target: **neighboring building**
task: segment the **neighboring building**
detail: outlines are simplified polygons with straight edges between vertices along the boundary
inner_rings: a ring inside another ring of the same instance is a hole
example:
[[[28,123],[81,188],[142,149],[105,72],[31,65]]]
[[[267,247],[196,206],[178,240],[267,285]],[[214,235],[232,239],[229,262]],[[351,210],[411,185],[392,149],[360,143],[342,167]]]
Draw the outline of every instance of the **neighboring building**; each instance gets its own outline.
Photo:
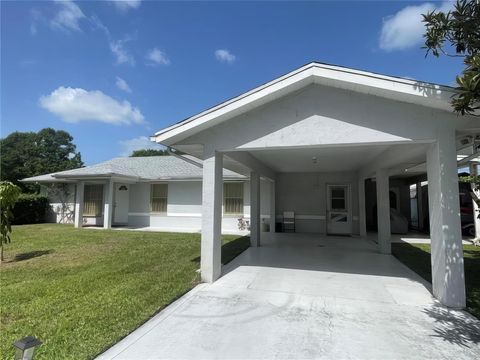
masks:
[[[176,156],[155,156],[151,157],[125,157],[117,158],[98,164],[81,168],[24,179],[22,181],[42,184],[42,193],[49,196],[52,207],[51,222],[75,223],[75,212],[83,214],[77,217],[77,226],[126,226],[134,228],[150,228],[167,231],[201,231],[202,185],[202,165],[200,161],[187,156],[183,159]],[[238,219],[243,217],[247,222],[250,215],[249,200],[249,182],[247,177],[228,170],[224,170],[224,201],[222,226],[225,232],[239,232]],[[83,202],[75,200],[83,192]]]

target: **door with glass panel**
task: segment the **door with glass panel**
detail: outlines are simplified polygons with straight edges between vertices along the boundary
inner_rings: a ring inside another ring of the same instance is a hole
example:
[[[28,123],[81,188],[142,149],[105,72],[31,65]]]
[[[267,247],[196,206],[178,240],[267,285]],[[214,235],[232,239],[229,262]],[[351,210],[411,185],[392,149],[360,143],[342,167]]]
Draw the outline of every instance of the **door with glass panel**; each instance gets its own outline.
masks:
[[[337,234],[351,234],[352,232],[351,198],[350,187],[349,185],[327,185],[327,233],[332,235]]]

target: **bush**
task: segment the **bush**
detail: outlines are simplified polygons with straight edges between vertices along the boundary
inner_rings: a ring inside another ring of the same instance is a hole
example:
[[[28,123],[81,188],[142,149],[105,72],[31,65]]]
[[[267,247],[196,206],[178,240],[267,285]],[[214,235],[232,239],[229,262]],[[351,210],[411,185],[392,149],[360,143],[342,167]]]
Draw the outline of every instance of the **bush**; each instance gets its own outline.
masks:
[[[18,225],[23,224],[27,224],[44,223],[47,215],[50,210],[49,199],[45,196],[34,194],[21,194],[18,199],[13,209],[13,219],[12,224]]]

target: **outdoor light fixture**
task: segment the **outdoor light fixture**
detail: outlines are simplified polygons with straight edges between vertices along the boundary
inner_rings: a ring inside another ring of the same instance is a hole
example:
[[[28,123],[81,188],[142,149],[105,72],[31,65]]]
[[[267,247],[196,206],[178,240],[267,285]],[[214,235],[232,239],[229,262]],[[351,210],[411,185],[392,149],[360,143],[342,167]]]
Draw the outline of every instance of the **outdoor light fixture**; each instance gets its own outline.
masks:
[[[317,162],[317,157],[313,156],[312,159],[312,163],[316,164]]]
[[[15,342],[13,345],[16,349],[15,356],[15,360],[29,360],[33,359],[35,350],[38,346],[42,344],[42,342],[32,336],[28,336]]]

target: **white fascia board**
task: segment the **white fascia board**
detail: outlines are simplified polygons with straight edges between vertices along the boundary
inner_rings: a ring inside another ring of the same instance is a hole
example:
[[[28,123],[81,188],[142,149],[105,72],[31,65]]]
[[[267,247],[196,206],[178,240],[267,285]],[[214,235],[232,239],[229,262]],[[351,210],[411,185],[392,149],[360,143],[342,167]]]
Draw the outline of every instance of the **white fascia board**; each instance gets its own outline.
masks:
[[[383,75],[330,65],[315,63],[310,63],[281,77],[207,110],[155,133],[150,140],[169,146],[197,132],[241,114],[313,83],[351,90],[357,92],[385,97],[403,102],[408,102],[449,111],[451,110],[450,99],[456,90],[450,87],[429,83]]]
[[[81,175],[61,175],[59,174],[54,176],[56,179],[79,180],[77,181],[92,180],[108,180],[112,179],[121,181],[124,180],[138,181],[140,179],[139,177],[135,177],[115,174],[111,174]]]
[[[317,66],[314,70],[315,84],[330,86],[350,90],[357,92],[380,96],[386,98],[440,109],[442,110],[451,111],[451,107],[450,100],[455,91],[453,88],[435,84],[406,79],[392,77],[361,71],[342,68],[337,68],[329,66]]]
[[[168,146],[175,143],[175,137],[183,133],[182,139],[188,137],[188,131],[194,129],[199,132],[198,128],[202,129],[201,125],[209,123],[205,128],[219,123],[223,121],[241,114],[296,90],[313,83],[313,72],[310,65],[297,70],[262,86],[252,90],[238,97],[234,98],[215,107],[157,132],[152,138],[155,142]]]
[[[27,179],[23,179],[19,180],[19,182],[24,183],[36,183],[40,184],[57,183],[73,183],[77,182],[75,180],[59,179],[55,178],[47,179],[40,179],[34,180],[36,179],[31,179],[25,178]]]

